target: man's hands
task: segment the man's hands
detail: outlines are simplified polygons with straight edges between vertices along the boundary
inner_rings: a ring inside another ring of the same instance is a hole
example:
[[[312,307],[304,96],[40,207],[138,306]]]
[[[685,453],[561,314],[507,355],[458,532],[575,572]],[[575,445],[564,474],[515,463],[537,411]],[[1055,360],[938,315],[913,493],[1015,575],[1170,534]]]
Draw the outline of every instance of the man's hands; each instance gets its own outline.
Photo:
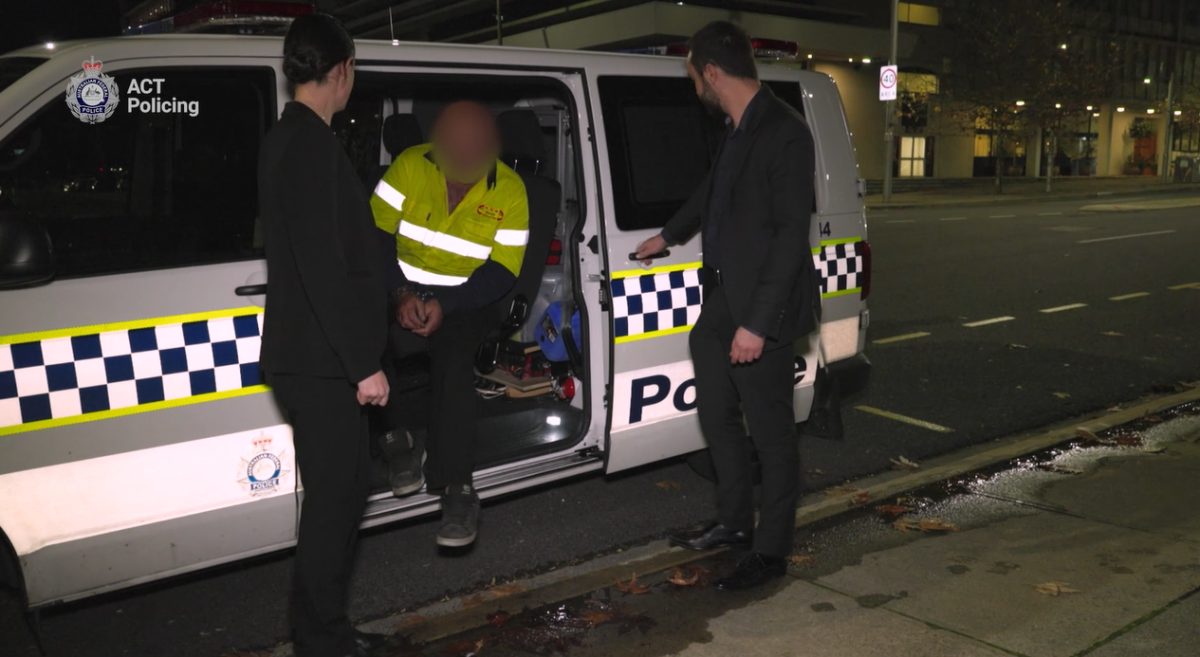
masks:
[[[637,247],[636,254],[637,258],[643,263],[649,265],[653,261],[647,257],[660,253],[669,247],[665,240],[661,235],[657,235],[643,242]]]
[[[434,298],[424,302],[424,313],[425,319],[423,325],[418,328],[412,329],[414,333],[427,338],[439,328],[443,320],[444,316],[439,302]]]
[[[397,311],[397,321],[403,327],[422,337],[428,337],[439,328],[444,316],[439,302],[435,299],[424,301],[416,293],[407,292],[401,297]]]
[[[390,391],[386,377],[382,371],[378,371],[357,384],[357,399],[360,405],[367,405],[386,406]]]
[[[735,365],[752,363],[761,357],[765,343],[765,339],[756,335],[743,327],[738,327],[733,340],[730,354],[731,364]]]

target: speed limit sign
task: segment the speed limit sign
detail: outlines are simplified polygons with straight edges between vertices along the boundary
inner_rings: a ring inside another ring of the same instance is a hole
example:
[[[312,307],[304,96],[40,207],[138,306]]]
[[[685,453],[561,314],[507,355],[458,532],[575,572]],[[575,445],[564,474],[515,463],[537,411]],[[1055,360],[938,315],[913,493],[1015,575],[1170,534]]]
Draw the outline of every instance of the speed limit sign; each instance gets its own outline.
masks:
[[[879,97],[881,101],[891,101],[897,98],[898,67],[893,65],[881,67],[880,76]]]

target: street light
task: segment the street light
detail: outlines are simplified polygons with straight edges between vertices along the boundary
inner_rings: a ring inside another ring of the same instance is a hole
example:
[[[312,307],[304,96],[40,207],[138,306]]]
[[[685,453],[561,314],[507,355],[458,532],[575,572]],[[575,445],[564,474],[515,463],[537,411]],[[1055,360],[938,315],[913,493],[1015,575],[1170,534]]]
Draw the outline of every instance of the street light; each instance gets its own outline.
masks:
[[[1148,78],[1144,78],[1143,82],[1148,85],[1151,84],[1151,78],[1147,77]]]
[[[1155,112],[1156,111],[1152,108],[1148,108],[1146,111],[1147,114],[1154,114]]]
[[[1026,104],[1025,101],[1021,100],[1017,100],[1015,104],[1016,106],[1021,107],[1025,105]]]
[[[1055,108],[1057,109],[1061,109],[1061,103],[1055,103]]]
[[[1087,111],[1091,111],[1093,110],[1093,106],[1090,105],[1086,107]]]
[[[1118,113],[1122,113],[1125,112],[1125,108],[1123,107],[1117,107],[1116,110]]]

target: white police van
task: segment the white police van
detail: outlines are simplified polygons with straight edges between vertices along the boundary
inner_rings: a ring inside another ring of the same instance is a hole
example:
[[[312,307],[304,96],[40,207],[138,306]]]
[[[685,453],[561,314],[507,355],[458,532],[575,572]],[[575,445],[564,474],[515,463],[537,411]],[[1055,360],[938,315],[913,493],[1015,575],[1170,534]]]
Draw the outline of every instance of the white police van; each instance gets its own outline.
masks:
[[[258,146],[288,99],[278,38],[210,35],[161,35],[54,44],[0,56],[0,581],[20,588],[30,610],[284,548],[295,542],[301,485],[290,434],[257,370],[266,277],[255,187]],[[699,314],[699,238],[644,267],[629,258],[639,243],[657,232],[703,177],[721,134],[699,104],[681,58],[366,41],[358,43],[356,90],[334,126],[368,186],[403,147],[423,140],[440,106],[460,98],[476,99],[495,109],[505,134],[505,158],[529,179],[534,232],[508,330],[528,341],[553,303],[563,319],[579,312],[579,327],[551,326],[571,348],[557,394],[480,398],[482,433],[476,480],[483,497],[501,495],[592,471],[614,472],[702,449],[686,335]],[[808,117],[818,154],[811,255],[823,276],[823,325],[797,349],[796,415],[806,421],[815,397],[861,388],[870,365],[863,355],[871,268],[861,188],[839,92],[828,75],[764,65],[764,83]],[[382,462],[363,526],[371,526],[437,511],[435,496],[392,497]],[[395,393],[422,395],[420,363],[412,365],[411,385]],[[482,349],[481,368],[495,361]]]

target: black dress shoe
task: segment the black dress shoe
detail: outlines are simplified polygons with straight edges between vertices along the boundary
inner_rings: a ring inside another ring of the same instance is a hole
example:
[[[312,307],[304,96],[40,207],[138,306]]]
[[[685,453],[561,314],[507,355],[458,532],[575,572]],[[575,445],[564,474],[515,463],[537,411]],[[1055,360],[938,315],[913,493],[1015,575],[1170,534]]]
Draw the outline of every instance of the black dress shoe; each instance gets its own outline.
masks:
[[[355,657],[370,657],[374,655],[384,647],[385,647],[389,639],[388,635],[362,632],[354,629]]]
[[[750,548],[752,541],[751,533],[731,529],[717,523],[701,531],[670,535],[669,544],[693,550],[702,551],[728,547],[738,549],[746,549]]]
[[[786,560],[781,557],[773,557],[757,553],[752,553],[740,561],[733,572],[729,576],[719,580],[714,583],[715,588],[728,591],[744,590],[758,587],[775,578],[783,577],[787,571]]]

